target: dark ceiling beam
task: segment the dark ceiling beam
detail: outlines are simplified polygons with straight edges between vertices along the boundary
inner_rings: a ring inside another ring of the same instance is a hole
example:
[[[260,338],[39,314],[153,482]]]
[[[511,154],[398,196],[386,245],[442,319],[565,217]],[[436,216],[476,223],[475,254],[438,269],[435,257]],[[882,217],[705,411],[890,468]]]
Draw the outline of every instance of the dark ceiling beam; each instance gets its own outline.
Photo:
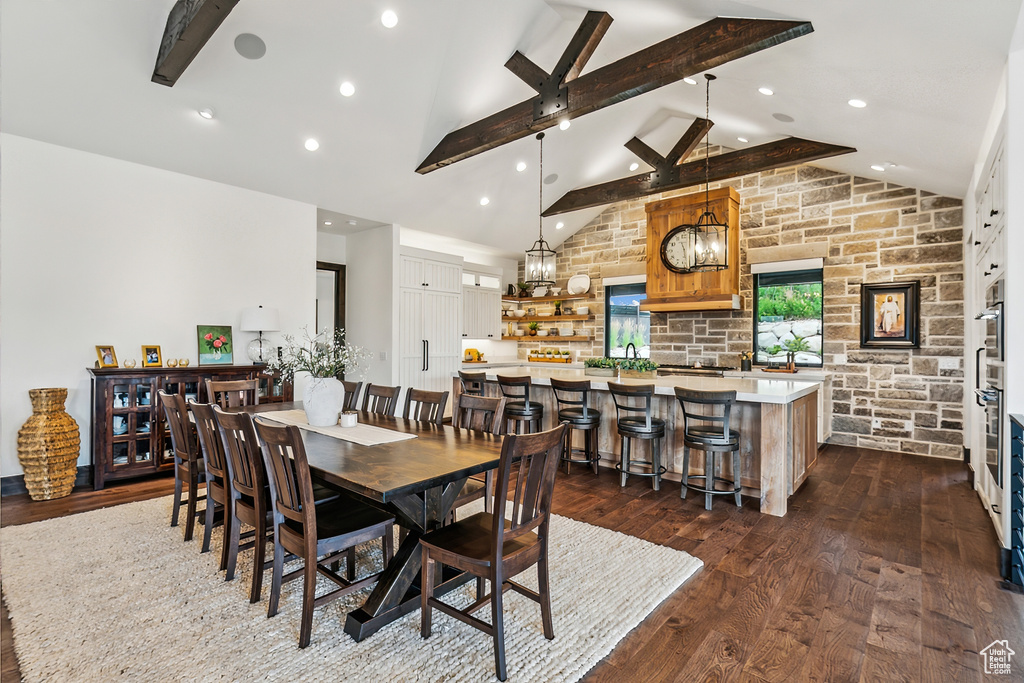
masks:
[[[447,134],[416,170],[423,174],[554,126],[564,117],[575,118],[742,57],[810,33],[814,29],[809,22],[730,18],[717,18],[565,83],[567,97],[564,108],[552,108],[550,99],[545,93]]]
[[[679,140],[666,157],[667,161],[672,164],[680,164],[692,153],[708,133],[714,124],[710,120],[703,118],[697,118],[688,128],[684,134]]]
[[[240,0],[178,0],[170,11],[161,42],[151,81],[171,88]]]
[[[666,161],[664,157],[637,137],[634,137],[626,143],[625,147],[643,161],[654,168],[658,168],[665,165]]]
[[[788,138],[741,150],[710,157],[708,178],[712,183],[753,173],[800,164],[853,152],[854,148],[796,138]],[[575,190],[568,192],[542,213],[545,217],[637,198],[652,194],[694,186],[705,181],[705,160],[702,159],[677,166],[674,170],[679,174],[672,181],[656,186],[652,183],[652,177],[657,173],[647,173]]]
[[[509,59],[504,66],[528,85],[539,93],[549,78],[549,74],[517,50]]]
[[[603,38],[613,20],[611,16],[605,12],[593,11],[588,11],[583,21],[563,53],[553,73],[558,80],[558,86],[564,86],[569,82],[577,78]]]

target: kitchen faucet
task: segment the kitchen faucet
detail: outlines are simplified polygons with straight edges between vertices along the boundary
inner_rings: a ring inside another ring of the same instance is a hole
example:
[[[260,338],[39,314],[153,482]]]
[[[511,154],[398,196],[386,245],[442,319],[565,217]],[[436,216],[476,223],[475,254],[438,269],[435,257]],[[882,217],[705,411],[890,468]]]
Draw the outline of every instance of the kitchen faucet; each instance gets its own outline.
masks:
[[[633,354],[632,358],[636,359],[638,357],[636,348],[634,343],[630,342],[626,347],[625,353],[625,357],[629,358],[629,351],[631,347],[633,350]]]

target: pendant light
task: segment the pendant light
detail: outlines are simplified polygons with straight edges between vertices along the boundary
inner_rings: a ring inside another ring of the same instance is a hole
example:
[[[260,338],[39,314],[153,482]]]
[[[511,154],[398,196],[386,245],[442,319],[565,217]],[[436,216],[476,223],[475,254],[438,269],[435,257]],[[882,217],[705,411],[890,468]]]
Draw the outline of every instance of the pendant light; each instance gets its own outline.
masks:
[[[728,226],[718,219],[710,207],[709,188],[710,162],[709,152],[710,148],[709,134],[705,138],[705,204],[704,211],[695,224],[681,226],[688,233],[687,242],[691,247],[689,260],[691,264],[687,271],[696,272],[722,270],[728,268],[728,243],[727,236]],[[709,120],[709,104],[710,82],[717,78],[711,74],[705,74],[706,82],[706,113],[705,118]]]
[[[555,284],[555,253],[544,239],[543,234],[543,144],[544,132],[539,132],[536,137],[540,143],[539,184],[539,237],[531,249],[526,251],[525,272],[525,283],[534,286],[546,286]]]

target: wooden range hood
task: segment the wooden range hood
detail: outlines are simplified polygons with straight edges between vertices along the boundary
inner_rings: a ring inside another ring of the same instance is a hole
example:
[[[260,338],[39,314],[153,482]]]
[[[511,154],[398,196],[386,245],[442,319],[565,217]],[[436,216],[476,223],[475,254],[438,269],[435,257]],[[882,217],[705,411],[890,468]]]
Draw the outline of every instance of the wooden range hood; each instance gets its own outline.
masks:
[[[728,226],[727,239],[727,268],[722,270],[690,273],[677,273],[670,270],[661,260],[661,244],[666,235],[676,226],[695,223],[705,209],[705,192],[653,202],[646,205],[647,221],[647,299],[640,306],[641,310],[662,311],[740,310],[742,306],[739,287],[739,194],[733,187],[725,187],[709,192],[710,208],[720,220]]]

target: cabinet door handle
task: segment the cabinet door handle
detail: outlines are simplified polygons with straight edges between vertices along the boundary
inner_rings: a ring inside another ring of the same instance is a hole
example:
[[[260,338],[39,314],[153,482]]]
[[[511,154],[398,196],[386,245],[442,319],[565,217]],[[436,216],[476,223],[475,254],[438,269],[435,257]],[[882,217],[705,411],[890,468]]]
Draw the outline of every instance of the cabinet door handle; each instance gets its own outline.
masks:
[[[986,351],[986,347],[980,347],[976,350],[975,365],[975,377],[976,381],[975,386],[976,390],[980,389],[981,383],[981,354]],[[977,401],[978,405],[984,405],[979,401]]]
[[[976,240],[974,242],[975,247],[976,246],[981,245],[981,242]]]
[[[983,276],[988,276],[992,274],[990,271],[984,271],[983,274]]]
[[[427,344],[426,340],[421,340],[422,344],[421,351],[422,355],[421,362],[421,371],[426,371],[426,344]]]
[[[999,211],[994,209],[993,209],[991,210],[990,211],[990,216],[995,216],[999,214]]]
[[[994,270],[995,269],[998,267],[998,264],[992,263],[990,265],[990,269]]]
[[[425,356],[425,371],[429,371],[429,340],[425,340],[426,355]]]
[[[983,228],[987,228],[991,227],[992,224],[990,223],[983,223]]]

